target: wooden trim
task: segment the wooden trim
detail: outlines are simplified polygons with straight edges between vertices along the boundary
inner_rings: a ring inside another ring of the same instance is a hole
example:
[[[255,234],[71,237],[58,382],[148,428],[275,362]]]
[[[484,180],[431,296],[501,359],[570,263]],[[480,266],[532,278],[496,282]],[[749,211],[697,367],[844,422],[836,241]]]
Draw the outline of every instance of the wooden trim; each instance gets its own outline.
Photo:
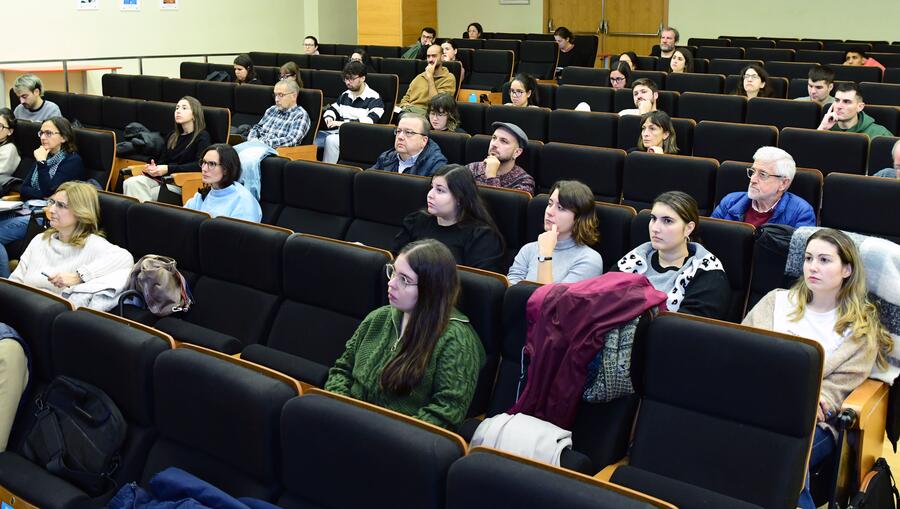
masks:
[[[202,177],[201,172],[180,172],[172,174],[173,180],[175,185],[182,188],[181,193],[182,201],[182,205],[186,204],[203,186]]]
[[[107,190],[114,190],[117,186],[121,170],[125,168],[132,168],[132,176],[136,176],[142,174],[143,167],[148,163],[143,161],[135,160],[122,157],[116,157],[113,164],[113,168],[110,175],[110,184],[107,188]]]
[[[80,307],[76,309],[80,312],[88,313],[99,316],[112,321],[118,322],[160,338],[168,343],[171,349],[176,348],[176,344],[172,336],[159,330],[132,320],[113,314],[85,307]]]
[[[468,266],[462,265],[457,265],[458,270],[475,274],[477,274],[495,279],[503,283],[506,288],[510,286],[507,278],[502,274],[486,270]]]
[[[401,413],[376,405],[349,397],[338,394],[319,388],[311,388],[303,394],[308,395],[316,394],[327,397],[383,415],[393,419],[398,420],[427,431],[444,437],[455,443],[460,449],[461,456],[465,455],[467,450],[467,444],[461,436],[438,426],[431,424]]]
[[[487,95],[488,99],[488,106],[502,105],[502,92],[492,92],[487,90],[460,88],[456,95],[456,101],[468,103],[468,98],[470,94],[475,93],[477,98],[479,99],[478,103],[480,103],[482,94]]]
[[[353,242],[346,241],[312,234],[300,233],[296,233],[293,235],[298,235],[302,237],[306,237],[329,242],[341,244],[350,247],[368,250],[374,252],[385,255],[388,261],[394,260],[392,253],[387,250]]]
[[[317,156],[317,151],[318,147],[313,144],[308,145],[303,145],[287,147],[277,147],[276,150],[278,156],[292,160],[297,160],[318,161]]]
[[[289,235],[294,233],[292,230],[279,226],[255,222],[243,219],[225,216],[219,216],[213,219],[213,221],[225,221],[238,223],[251,226],[253,227],[267,229],[272,231]]]
[[[298,380],[291,377],[283,373],[267,367],[217,351],[194,344],[178,341],[175,348],[193,350],[214,357],[232,364],[246,368],[261,374],[280,381],[286,384],[299,395],[304,394],[304,384]]]
[[[0,485],[0,501],[1,501],[13,507],[13,509],[40,509],[39,507],[19,497],[10,491],[4,486]]]
[[[858,430],[859,438],[856,443],[858,467],[858,482],[863,483],[865,476],[871,469],[877,459],[883,455],[883,449],[887,415],[889,387],[883,382],[871,379],[867,379],[846,398],[842,405],[842,409],[853,409],[858,416],[858,423],[853,429]]]
[[[612,203],[599,201],[594,201],[595,206],[599,205],[603,207],[610,208],[614,208],[625,209],[632,213],[632,221],[638,214],[635,208],[630,206],[616,203]]]
[[[363,168],[346,164],[330,163],[322,161],[313,161],[299,160],[297,161],[290,161],[285,164],[285,168],[295,162],[299,162],[301,164],[305,162],[315,163],[315,164],[328,167],[348,169],[354,171],[354,173],[358,173],[364,171]],[[293,171],[292,169],[287,171]]]
[[[71,310],[75,310],[75,306],[68,300],[59,295],[46,290],[37,288],[7,279],[2,279],[3,283],[0,284],[7,284],[36,293],[41,294],[67,306]]]
[[[20,201],[21,195],[17,192],[13,192],[3,197],[2,196],[2,200],[7,201]]]
[[[170,208],[182,211],[186,211],[192,213],[198,214],[204,216],[209,219],[213,218],[210,214],[197,210],[184,208],[183,206],[179,206],[155,201],[147,202],[141,205],[150,204],[148,205]]]

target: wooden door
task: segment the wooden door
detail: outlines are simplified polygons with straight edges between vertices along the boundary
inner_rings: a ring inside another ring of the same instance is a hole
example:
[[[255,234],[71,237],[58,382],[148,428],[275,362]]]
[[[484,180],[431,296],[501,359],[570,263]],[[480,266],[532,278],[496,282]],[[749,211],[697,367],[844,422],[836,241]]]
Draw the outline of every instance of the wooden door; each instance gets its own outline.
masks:
[[[603,33],[600,52],[612,55],[617,55],[625,51],[634,51],[639,55],[649,55],[653,45],[659,44],[659,30],[667,24],[668,0],[604,0],[604,18]]]
[[[598,0],[545,0],[545,27],[548,33],[552,33],[558,28],[563,26],[575,33],[599,35],[602,18],[602,1]]]

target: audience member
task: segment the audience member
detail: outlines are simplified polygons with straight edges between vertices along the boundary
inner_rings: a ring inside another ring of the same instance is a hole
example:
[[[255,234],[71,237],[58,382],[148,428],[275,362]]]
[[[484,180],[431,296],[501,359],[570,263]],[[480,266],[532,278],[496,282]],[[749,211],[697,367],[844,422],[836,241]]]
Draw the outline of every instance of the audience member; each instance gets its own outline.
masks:
[[[318,132],[315,139],[315,145],[324,147],[323,161],[330,163],[338,162],[340,148],[339,135],[339,126],[345,122],[378,123],[384,113],[384,103],[378,92],[367,85],[366,81],[367,71],[363,62],[351,61],[344,66],[343,73],[344,82],[347,88],[338,98],[337,101],[328,106],[323,115],[323,120],[327,128]]]
[[[893,167],[885,168],[877,172],[874,176],[888,178],[900,178],[900,140],[897,140],[892,147],[892,153]]]
[[[514,77],[509,86],[509,92],[510,102],[505,105],[520,107],[538,107],[539,99],[539,93],[537,81],[531,75],[524,73],[517,73]]]
[[[743,69],[739,75],[740,79],[733,94],[747,97],[749,99],[756,97],[772,97],[774,94],[771,88],[766,86],[769,76],[766,70],[761,66],[757,64],[750,64]]]
[[[100,230],[100,211],[97,189],[89,183],[69,181],[62,183],[48,199],[45,211],[49,222],[49,228],[31,240],[21,257],[15,271],[9,276],[10,280],[61,295],[78,305],[106,311],[116,306],[116,296],[126,288],[134,261],[132,255],[126,250],[107,241]]]
[[[693,72],[693,55],[687,48],[681,47],[677,47],[673,52],[669,62],[668,73],[689,73]]]
[[[461,121],[457,103],[454,97],[449,93],[444,92],[436,95],[429,100],[427,110],[427,117],[430,123],[430,129],[433,131],[440,131],[464,133],[466,132],[460,127]]]
[[[618,261],[618,271],[644,274],[656,289],[667,294],[667,310],[712,318],[722,319],[727,312],[730,298],[730,286],[721,261],[696,241],[690,241],[700,223],[696,200],[688,194],[678,191],[670,191],[660,195],[653,202],[648,229],[651,240],[637,247]]]
[[[473,22],[468,25],[467,30],[467,34],[468,38],[473,40],[475,39],[479,39],[483,38],[483,29],[481,24],[477,22]]]
[[[603,270],[602,256],[591,247],[599,240],[598,221],[594,207],[594,196],[591,190],[581,182],[563,180],[555,183],[551,189],[544,215],[544,232],[539,235],[537,241],[527,244],[521,248],[508,272],[509,283],[513,285],[523,280],[535,281],[543,284],[575,282],[601,275]]]
[[[18,166],[20,158],[16,145],[14,144],[12,136],[16,127],[16,119],[12,111],[8,108],[0,108],[0,177],[12,175]]]
[[[535,185],[534,179],[522,168],[516,164],[516,159],[527,149],[528,140],[524,131],[515,124],[503,122],[495,122],[490,126],[494,131],[489,145],[487,157],[482,161],[470,163],[467,167],[472,173],[476,183],[496,187],[521,190],[529,193],[533,193]]]
[[[658,92],[658,88],[655,82],[648,78],[641,78],[632,83],[632,92],[635,108],[620,111],[618,115],[642,115],[649,112],[657,110]]]
[[[0,454],[7,449],[10,434],[18,409],[23,402],[22,397],[27,391],[30,375],[31,361],[27,344],[18,332],[4,323],[0,323]]]
[[[641,134],[637,142],[637,146],[629,149],[629,153],[637,151],[659,154],[677,154],[679,150],[676,141],[676,133],[671,118],[665,112],[657,110],[642,114],[641,119]]]
[[[829,67],[824,65],[816,64],[809,70],[807,87],[808,91],[808,96],[795,98],[794,100],[816,102],[821,106],[825,106],[834,102],[834,97],[830,95],[834,85],[835,72]]]
[[[458,50],[455,43],[450,39],[445,39],[440,45],[442,49],[442,55],[441,59],[443,62],[447,62],[451,61],[460,63],[460,75],[459,82],[462,83],[465,78],[465,68],[457,58]]]
[[[806,243],[803,265],[803,277],[799,278],[789,290],[781,289],[772,290],[756,304],[743,320],[743,324],[810,339],[820,344],[825,352],[824,366],[813,443],[809,461],[809,469],[813,469],[830,456],[835,447],[835,422],[844,401],[853,390],[866,380],[875,365],[886,366],[886,355],[893,347],[890,336],[879,320],[879,311],[875,304],[868,299],[864,267],[859,253],[853,241],[842,231],[824,228],[812,234]],[[806,483],[797,505],[805,509],[816,509],[809,490],[809,474],[807,469]]]
[[[680,39],[680,35],[677,29],[668,26],[663,28],[660,33],[660,40],[658,48],[654,47],[651,53],[651,56],[656,56],[665,59],[671,58],[674,52],[676,45]]]
[[[199,156],[211,143],[210,135],[205,129],[205,119],[200,101],[190,96],[184,96],[177,102],[174,112],[174,128],[168,139],[158,165],[154,159],[142,167],[141,174],[126,179],[123,184],[123,193],[136,198],[142,202],[158,199],[163,176],[176,173],[200,171]],[[168,183],[168,189],[177,195],[181,195],[181,188]]]
[[[421,60],[426,58],[426,50],[435,43],[436,37],[436,30],[432,27],[424,27],[417,42],[405,50],[401,57],[405,59],[417,59]]]
[[[38,122],[41,122],[54,117],[62,117],[59,106],[52,102],[42,98],[44,91],[42,82],[38,77],[33,74],[25,74],[18,77],[13,84],[13,90],[19,99],[20,103],[14,110],[14,115],[16,119]]]
[[[282,65],[279,70],[280,72],[279,80],[284,80],[288,79],[295,80],[300,90],[304,87],[299,67],[294,61],[289,61]]]
[[[835,98],[818,127],[819,130],[828,130],[841,132],[862,133],[872,138],[880,136],[894,136],[886,127],[876,123],[874,119],[863,111],[865,103],[858,86],[855,82],[842,82],[836,87]]]
[[[627,62],[619,61],[613,67],[610,71],[609,77],[610,85],[614,90],[618,90],[630,87],[631,85],[631,67]]]
[[[885,70],[885,66],[873,58],[869,57],[864,49],[851,49],[844,52],[844,65],[855,66],[871,66],[880,68],[883,72]]]
[[[241,176],[241,162],[235,149],[226,144],[215,144],[208,147],[201,153],[200,163],[203,187],[189,200],[184,204],[185,208],[201,211],[209,214],[213,217],[223,216],[255,222],[259,222],[263,216],[260,205],[256,198],[238,181]]]
[[[574,34],[567,27],[558,27],[554,33],[554,39],[559,47],[559,52],[556,75],[559,76],[562,69],[569,66],[594,67],[595,61],[595,55],[590,54],[590,48],[584,47],[576,47]]]
[[[447,160],[436,143],[429,138],[430,131],[429,122],[422,116],[410,113],[402,115],[395,130],[394,148],[383,152],[370,169],[376,169],[423,176],[431,176],[437,168],[447,164]]]
[[[449,70],[442,65],[441,47],[437,45],[428,46],[426,57],[428,62],[424,71],[415,77],[410,84],[406,93],[398,104],[398,110],[405,112],[412,112],[422,115],[426,113],[427,106],[429,99],[439,93],[444,92],[452,94],[456,93],[456,78]]]
[[[305,37],[303,45],[304,47],[304,53],[308,55],[319,55],[319,44],[317,38],[311,35]]]
[[[261,83],[256,74],[254,64],[248,54],[240,54],[233,60],[234,78],[234,82],[240,85],[243,84],[259,84]]]
[[[499,272],[503,261],[504,253],[504,242],[493,220],[482,201],[471,173],[467,167],[450,163],[438,169],[431,178],[431,190],[427,193],[426,209],[411,213],[404,218],[402,229],[396,236],[394,252],[400,252],[408,243],[427,238],[438,240],[448,247],[457,264]]]
[[[366,72],[373,73],[377,72],[372,58],[365,49],[361,48],[356,48],[350,56],[349,61],[351,62],[355,61],[360,62],[366,67]]]
[[[426,239],[406,245],[393,263],[386,265],[389,305],[374,310],[366,317],[346,344],[345,350],[331,369],[325,386],[326,390],[384,407],[453,431],[463,421],[474,394],[480,370],[485,360],[485,353],[481,342],[467,317],[454,308],[461,290],[454,258],[445,246],[434,240]]]
[[[711,217],[715,218],[746,222],[758,227],[764,224],[783,224],[795,227],[816,226],[816,217],[813,207],[801,197],[787,191],[791,184],[796,172],[796,165],[792,156],[780,148],[765,146],[755,151],[753,165],[746,170],[750,181],[747,192],[741,191],[730,193],[721,200]]]
[[[631,71],[638,70],[638,61],[636,53],[633,51],[627,51],[620,54],[616,62],[624,62],[628,64]]]

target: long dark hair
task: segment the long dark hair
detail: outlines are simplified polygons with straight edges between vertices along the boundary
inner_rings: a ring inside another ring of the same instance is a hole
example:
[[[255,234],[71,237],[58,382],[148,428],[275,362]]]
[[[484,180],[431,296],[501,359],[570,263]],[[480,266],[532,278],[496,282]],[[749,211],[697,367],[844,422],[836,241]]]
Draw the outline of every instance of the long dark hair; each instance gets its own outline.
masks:
[[[517,73],[510,82],[510,88],[513,81],[520,81],[522,84],[526,92],[531,92],[531,94],[527,101],[527,105],[537,105],[539,102],[539,96],[538,83],[534,77],[526,73]]]
[[[75,139],[75,131],[69,120],[61,116],[56,116],[43,121],[40,123],[51,122],[65,141],[61,144],[61,150],[70,153],[77,153],[77,145]]]
[[[239,54],[234,58],[233,64],[244,67],[247,71],[247,77],[243,82],[247,83],[251,82],[257,78],[256,74],[254,64],[252,60],[248,54]],[[237,80],[235,76],[236,82]]]
[[[689,49],[684,47],[676,47],[673,51],[673,57],[675,52],[680,53],[685,60],[684,71],[682,72],[689,73],[693,73],[693,55]],[[670,58],[669,71],[671,71],[671,60]]]
[[[772,87],[768,85],[770,77],[767,71],[761,66],[757,64],[751,64],[742,69],[738,77],[738,82],[734,94],[747,97],[747,94],[743,84],[744,80],[744,76],[747,70],[753,69],[760,77],[763,86],[759,91],[757,97],[772,97],[774,94]]]
[[[679,217],[685,223],[694,222],[694,228],[687,240],[692,242],[701,243],[699,235],[700,220],[697,201],[690,195],[681,191],[668,191],[659,195],[653,200],[652,204],[661,203],[670,207]]]
[[[632,70],[628,63],[623,61],[618,61],[610,71],[610,72],[617,71],[624,75],[625,81],[624,87],[629,89],[632,85],[631,80],[631,74]],[[613,84],[610,80],[610,86]]]
[[[432,176],[432,180],[437,177],[444,177],[447,183],[447,187],[457,204],[457,223],[472,223],[483,226],[487,226],[500,236],[499,231],[477,190],[477,186],[470,170],[465,166],[457,164],[448,164],[437,169]]]
[[[660,110],[648,112],[643,114],[641,118],[640,125],[642,130],[644,125],[648,121],[659,127],[665,132],[669,133],[668,138],[664,139],[662,143],[662,147],[665,154],[677,154],[679,150],[676,141],[676,132],[672,121],[668,114]],[[639,135],[637,143],[637,147],[639,151],[646,151],[648,147],[644,147],[643,138]]]
[[[240,160],[238,155],[234,148],[230,145],[219,143],[208,146],[199,157],[201,162],[207,153],[211,151],[216,151],[219,156],[219,164],[222,169],[223,174],[222,179],[218,185],[221,190],[231,185],[236,181],[240,179],[242,170]],[[202,199],[205,200],[212,187],[203,187],[200,191]]]
[[[201,132],[204,131],[206,126],[204,113],[201,103],[195,98],[191,96],[185,96],[180,99],[186,101],[192,110],[193,124],[193,130],[191,139],[188,146],[194,143]],[[168,149],[174,149],[178,142],[178,140],[184,133],[183,127],[176,122],[175,127],[167,142]]]
[[[572,237],[577,244],[590,246],[596,244],[599,239],[599,223],[594,206],[594,194],[588,186],[579,181],[573,180],[560,180],[555,183],[549,191],[550,196],[555,191],[559,191],[558,202],[562,207],[574,213],[574,223],[572,233]]]
[[[433,239],[424,239],[407,244],[397,256],[405,256],[410,267],[417,277],[418,299],[398,345],[398,354],[382,369],[381,386],[386,392],[402,396],[409,394],[422,380],[438,340],[447,328],[451,313],[457,301],[460,286],[455,259],[447,247],[442,243]]]

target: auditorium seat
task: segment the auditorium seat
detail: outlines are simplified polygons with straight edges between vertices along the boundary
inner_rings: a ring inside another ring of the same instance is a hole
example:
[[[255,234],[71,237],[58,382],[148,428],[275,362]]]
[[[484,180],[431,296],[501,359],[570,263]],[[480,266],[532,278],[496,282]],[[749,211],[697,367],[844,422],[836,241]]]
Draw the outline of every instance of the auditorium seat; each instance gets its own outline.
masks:
[[[529,140],[535,140],[544,142],[548,141],[548,125],[550,110],[545,108],[523,108],[512,106],[505,106],[497,105],[488,107],[485,111],[485,134],[491,134],[494,132],[489,127],[495,122],[507,122],[515,124],[523,130],[527,136]]]
[[[105,73],[101,79],[101,85],[102,95],[116,97],[131,97],[130,85],[131,81],[129,76],[115,73]],[[49,97],[47,94],[52,91],[46,91],[43,95],[44,98],[52,101],[62,108],[55,98]]]
[[[430,187],[430,179],[411,175],[405,175],[377,170],[369,170],[357,174],[354,179],[353,206],[354,216],[344,240],[352,242],[360,242],[365,245],[390,250],[394,248],[394,238],[401,230],[403,218],[411,212],[425,208],[427,193]]]
[[[495,91],[499,91],[501,85],[510,79],[515,61],[514,53],[507,50],[486,50],[478,50],[474,56],[471,69],[467,69],[465,81],[463,85],[466,88]]]
[[[698,51],[700,46],[717,47],[726,47],[731,46],[731,42],[729,39],[711,38],[702,38],[692,37],[688,39],[688,45],[698,47]]]
[[[638,55],[635,64],[636,69],[652,70],[659,68],[659,57],[654,56],[650,56]]]
[[[521,51],[516,72],[526,73],[533,76],[537,79],[553,79],[558,58],[558,46],[555,42],[545,41],[526,41],[521,42]]]
[[[631,82],[641,78],[648,78],[655,82],[660,90],[666,90],[666,79],[668,73],[660,71],[651,70],[647,70],[643,67],[639,67],[638,70],[632,71],[631,76]]]
[[[753,155],[758,148],[764,146],[777,146],[778,130],[774,126],[710,121],[700,121],[694,132],[693,156],[708,157],[722,161],[730,159],[741,161],[751,161]]]
[[[817,41],[782,40],[782,39],[776,40],[776,48],[780,48],[798,50],[821,50],[824,43]]]
[[[896,243],[900,243],[900,228],[896,219],[900,213],[900,202],[897,198],[900,193],[900,182],[896,179],[886,179],[839,173],[832,173],[827,175],[824,182],[823,201],[820,225],[833,228],[886,238]]]
[[[273,224],[300,233],[306,233],[336,239],[342,239],[346,233],[353,218],[353,178],[361,171],[357,168],[310,161],[297,160],[287,163],[283,168],[283,207]]]
[[[745,50],[740,47],[710,46],[700,45],[695,55],[696,58],[715,59],[743,59]]]
[[[814,62],[801,61],[798,54],[796,62],[782,62],[770,61],[765,63],[765,68],[771,77],[783,77],[789,80],[794,79],[800,79],[807,80],[809,71],[815,64]]]
[[[676,91],[680,93],[689,92],[696,92],[716,94],[722,94],[724,85],[724,76],[719,74],[708,74],[693,72],[695,73],[672,73],[668,75],[666,89],[672,91]]]
[[[100,122],[94,125],[89,124],[84,127],[99,128],[106,128],[122,135],[127,124],[137,120],[138,106],[142,101],[126,98],[102,97],[101,101]],[[79,98],[74,102],[81,102],[84,98]]]
[[[359,167],[365,169],[374,165],[381,153],[394,148],[395,136],[393,130],[395,126],[386,126],[375,124],[368,124],[357,122],[348,122],[341,125],[339,129],[341,141],[339,159],[340,164]]]
[[[771,98],[779,98],[783,99],[787,96],[789,85],[788,79],[781,77],[770,77],[766,83],[766,88],[771,90]],[[732,74],[726,77],[724,88],[725,93],[730,93],[737,89],[738,85],[742,80],[741,76]]]
[[[278,53],[276,65],[281,66],[289,62],[293,62],[297,64],[301,69],[309,69],[309,55],[304,54],[290,53]]]
[[[617,144],[618,115],[613,113],[576,111],[570,110],[558,109],[551,112],[549,116],[549,141],[589,146],[615,148]]]
[[[540,170],[537,173],[536,192],[546,193],[558,180],[577,180],[588,186],[594,194],[596,200],[615,203],[619,201],[622,189],[622,179],[625,156],[624,150],[552,142],[543,146]],[[525,238],[532,239],[531,235]]]
[[[900,84],[880,83],[864,82],[859,84],[860,91],[864,98],[867,106],[872,105],[881,105],[900,106]]]
[[[867,175],[873,175],[882,169],[893,167],[892,150],[894,144],[900,141],[900,137],[876,137],[870,141],[870,144],[867,171]]]
[[[785,128],[781,131],[778,146],[792,155],[798,166],[819,169],[825,176],[834,171],[863,175],[866,171],[866,161],[870,139],[865,134],[824,131],[809,129]]]
[[[135,75],[130,78],[130,97],[133,98],[151,101],[162,101],[162,83],[168,79],[160,76],[144,75]]]
[[[333,70],[338,71],[342,70],[348,57],[341,55],[331,55],[321,54],[319,55],[309,55],[309,61],[308,68],[316,70]]]
[[[398,101],[400,101],[406,93],[410,84],[417,74],[417,64],[415,60],[404,59],[400,58],[384,58],[381,62],[380,72],[384,74],[393,74],[398,76],[399,85],[398,90]]]
[[[105,235],[105,238],[111,243],[121,247],[127,250],[128,245],[127,236],[127,212],[130,207],[139,203],[137,199],[120,194],[104,191],[99,191],[98,195],[100,210],[100,226]]]
[[[880,82],[882,77],[882,71],[879,67],[865,66],[835,65],[829,66],[835,71],[835,80],[842,81],[850,81],[858,83],[863,82]]]
[[[633,89],[629,88],[624,88],[614,91],[613,102],[613,112],[618,112],[623,110],[635,108],[633,94]],[[668,113],[671,112],[670,116],[673,116],[677,109],[679,94],[678,92],[664,90],[658,90],[657,108]]]
[[[401,55],[401,48],[397,46],[374,45],[370,45],[365,48],[369,54],[374,57],[393,58],[399,58]]]
[[[781,129],[790,127],[797,128],[815,129],[819,125],[822,115],[820,106],[816,103],[810,102],[771,98],[756,97],[748,100],[746,123],[750,124],[771,125]]]
[[[575,85],[605,87],[609,87],[610,83],[609,78],[609,69],[604,69],[573,66],[568,66],[563,69],[559,81],[559,85]]]
[[[366,80],[366,84],[374,90],[378,92],[384,103],[384,112],[381,118],[377,123],[382,124],[389,124],[392,122],[393,110],[397,102],[401,98],[398,96],[399,84],[398,77],[390,74],[372,73],[367,73]]]
[[[265,224],[275,224],[284,206],[284,179],[283,172],[285,164],[290,161],[286,158],[275,156],[263,158],[260,165],[260,178],[261,182],[260,191],[260,204],[262,211],[262,217],[261,222]]]
[[[235,87],[234,92],[234,105],[232,117],[232,125],[237,126],[245,124],[252,126],[259,122],[268,108],[274,105],[273,92],[274,88],[270,86],[247,84]],[[311,116],[311,121],[315,121],[315,112],[308,112]]]
[[[844,51],[808,50],[797,50],[795,58],[796,62],[807,62],[818,63],[824,65],[834,66],[843,64],[844,60]]]
[[[524,387],[524,380],[520,379],[522,352],[526,339],[526,304],[533,292],[540,286],[531,282],[523,281],[511,287],[505,292],[501,317],[503,335],[500,346],[500,363],[498,372],[485,416],[490,417],[504,412],[514,405]]]
[[[200,81],[185,79],[168,79],[163,82],[162,87],[162,100],[166,102],[175,103],[185,96],[197,97],[197,85]],[[103,95],[111,95],[105,93]]]
[[[885,127],[895,136],[900,135],[900,107],[894,106],[871,105],[867,104],[864,111],[875,120],[875,122]]]
[[[193,62],[180,62],[179,77],[183,79],[187,79],[204,80],[209,72],[207,63]]]
[[[712,212],[715,184],[715,174],[719,163],[713,159],[685,156],[633,152],[626,157],[624,171],[622,204],[631,206],[638,210],[650,207],[654,198],[663,192],[677,190],[691,195],[697,200],[700,215],[707,216]]]
[[[746,66],[753,64],[763,66],[763,62],[760,60],[742,59],[715,59],[711,60],[707,71],[711,74],[733,75],[741,73]]]
[[[753,60],[760,60],[765,62],[772,61],[785,61],[790,62],[795,60],[795,50],[784,48],[747,48],[745,58]]]
[[[345,345],[362,321],[371,311],[387,303],[387,283],[384,266],[391,261],[391,255],[383,250],[305,234],[291,236],[284,245],[283,299],[272,319],[266,340],[261,344],[246,345],[241,354],[242,358],[272,368],[313,386],[324,386],[329,370],[344,351]]]
[[[306,87],[322,90],[323,104],[330,104],[336,101],[341,94],[347,90],[341,70],[316,70],[316,72],[311,73],[312,77],[311,83],[305,83]],[[328,55],[332,57],[335,55]]]
[[[832,41],[825,42],[823,49],[827,51],[845,52],[848,50],[860,50],[868,52],[872,50],[872,45],[868,43],[848,41],[844,42]]]
[[[744,38],[731,38],[732,46],[741,47],[746,49],[753,48],[775,48],[775,41],[770,39]]]
[[[465,149],[467,141],[471,137],[467,134],[447,131],[438,131],[432,130],[429,135],[430,139],[435,141],[450,164],[463,164],[465,159]]]
[[[680,507],[794,507],[804,479],[821,382],[824,353],[816,342],[681,314],[666,313],[652,320],[645,335],[641,336],[642,354],[632,361],[640,366],[633,380],[642,404],[636,421],[627,466],[611,467],[598,475],[604,479],[658,497]],[[747,464],[734,458],[752,458],[754,463],[765,467],[747,471]]]
[[[520,55],[520,51],[521,39],[496,38],[484,40],[483,50],[507,50],[513,52],[513,60],[518,62]]]
[[[614,90],[606,86],[596,86],[574,85],[565,84],[560,86],[556,92],[556,109],[566,109],[573,110],[579,103],[584,102],[588,104],[592,112],[613,112],[613,104]]]
[[[684,92],[679,99],[678,117],[690,118],[698,122],[706,120],[737,123],[743,123],[747,106],[747,100],[744,96],[712,94],[706,94],[691,92]]]
[[[278,66],[277,53],[273,52],[266,52],[250,51],[249,55],[255,66],[269,66],[276,67]]]
[[[86,128],[100,127],[104,126],[103,117],[103,103],[110,98],[85,94],[79,94],[77,95],[69,95],[68,109],[66,118],[73,122],[79,121]],[[121,99],[124,104],[130,102],[125,99]],[[118,128],[124,129],[124,124]]]
[[[484,48],[485,39],[454,38],[453,41],[457,48],[464,48],[476,50],[480,50]]]
[[[723,160],[717,172],[715,202],[717,207],[724,196],[733,192],[746,192],[749,185],[749,179],[747,175],[747,169],[752,166],[752,162],[734,161],[727,161]],[[818,169],[797,168],[792,182],[788,191],[800,197],[810,204],[817,216],[822,202],[822,195],[823,175]],[[745,161],[752,161],[752,156]]]
[[[618,149],[627,150],[637,146],[637,141],[640,139],[642,127],[640,122],[642,117],[635,115],[624,115],[619,117],[618,130]],[[672,121],[676,136],[676,141],[678,148],[678,154],[691,155],[696,124],[693,119],[673,118]]]

